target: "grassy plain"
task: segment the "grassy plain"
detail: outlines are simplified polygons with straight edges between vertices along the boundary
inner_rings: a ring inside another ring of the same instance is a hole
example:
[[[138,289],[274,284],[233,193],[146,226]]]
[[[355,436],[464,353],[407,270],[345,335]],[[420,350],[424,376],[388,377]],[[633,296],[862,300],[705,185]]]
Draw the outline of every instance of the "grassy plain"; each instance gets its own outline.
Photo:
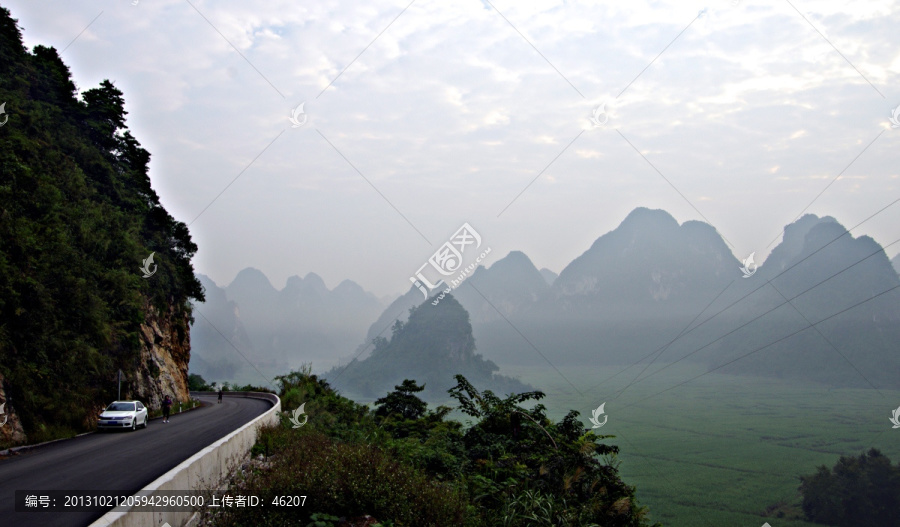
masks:
[[[621,474],[627,483],[637,486],[640,502],[650,507],[652,518],[670,527],[759,527],[767,522],[773,527],[814,527],[801,519],[798,475],[813,473],[818,465],[834,466],[840,455],[857,455],[874,446],[896,462],[900,460],[900,429],[893,430],[888,418],[900,402],[900,392],[850,389],[831,389],[821,385],[788,380],[707,373],[703,366],[685,364],[653,365],[643,375],[648,379],[629,386],[643,366],[631,368],[613,377],[621,368],[526,367],[501,366],[502,373],[515,376],[548,394],[543,402],[551,419],[558,420],[570,409],[578,410],[587,428],[592,410],[604,402],[608,422],[594,432],[617,436],[609,441],[620,446]]]

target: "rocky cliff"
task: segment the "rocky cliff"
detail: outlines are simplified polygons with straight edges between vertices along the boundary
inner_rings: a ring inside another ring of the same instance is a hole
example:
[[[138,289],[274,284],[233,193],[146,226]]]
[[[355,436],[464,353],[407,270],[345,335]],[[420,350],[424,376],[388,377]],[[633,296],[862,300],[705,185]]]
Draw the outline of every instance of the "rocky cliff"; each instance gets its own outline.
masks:
[[[0,444],[5,447],[12,446],[24,443],[26,439],[26,435],[19,417],[14,411],[12,404],[7,394],[5,378],[0,374],[0,403],[3,407],[3,412],[0,412],[0,429]]]
[[[190,332],[182,329],[189,323],[187,313],[178,314],[173,307],[163,314],[148,304],[145,308],[147,313],[145,322],[140,325],[141,344],[139,365],[125,376],[130,379],[128,397],[138,398],[152,409],[160,409],[162,400],[167,394],[177,401],[186,401],[189,397],[188,382],[188,365],[190,358]]]

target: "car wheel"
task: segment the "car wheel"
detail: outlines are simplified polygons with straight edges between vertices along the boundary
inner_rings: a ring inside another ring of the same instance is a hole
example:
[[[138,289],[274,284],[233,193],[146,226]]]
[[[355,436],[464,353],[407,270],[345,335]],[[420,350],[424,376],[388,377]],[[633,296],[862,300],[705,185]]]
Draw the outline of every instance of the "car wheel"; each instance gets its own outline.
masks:
[[[134,418],[132,422],[131,429],[131,431],[135,431],[136,429],[136,418]]]
[[[142,428],[146,429],[148,425],[148,418],[146,415],[145,418]]]

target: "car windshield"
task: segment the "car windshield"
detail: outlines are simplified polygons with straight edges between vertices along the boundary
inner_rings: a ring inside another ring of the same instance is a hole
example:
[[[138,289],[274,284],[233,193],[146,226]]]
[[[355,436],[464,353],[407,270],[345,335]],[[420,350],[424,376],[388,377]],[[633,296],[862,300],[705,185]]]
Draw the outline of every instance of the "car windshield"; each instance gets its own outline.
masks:
[[[135,407],[134,403],[126,403],[122,402],[120,403],[113,403],[108,406],[106,410],[109,411],[134,411]]]

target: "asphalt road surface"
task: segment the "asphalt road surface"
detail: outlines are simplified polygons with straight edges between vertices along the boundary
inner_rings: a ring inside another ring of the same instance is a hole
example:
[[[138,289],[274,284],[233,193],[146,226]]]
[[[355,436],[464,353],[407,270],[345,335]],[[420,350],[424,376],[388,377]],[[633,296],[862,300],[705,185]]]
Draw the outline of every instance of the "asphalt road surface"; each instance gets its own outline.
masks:
[[[104,490],[117,491],[132,495],[194,454],[268,410],[273,405],[266,400],[237,397],[225,397],[222,404],[217,404],[215,397],[201,396],[200,400],[210,405],[181,414],[174,414],[166,424],[161,419],[151,420],[147,428],[134,431],[108,431],[90,434],[23,452],[8,458],[0,458],[0,524],[4,527],[87,526],[105,513],[79,512],[15,512],[15,490]]]

